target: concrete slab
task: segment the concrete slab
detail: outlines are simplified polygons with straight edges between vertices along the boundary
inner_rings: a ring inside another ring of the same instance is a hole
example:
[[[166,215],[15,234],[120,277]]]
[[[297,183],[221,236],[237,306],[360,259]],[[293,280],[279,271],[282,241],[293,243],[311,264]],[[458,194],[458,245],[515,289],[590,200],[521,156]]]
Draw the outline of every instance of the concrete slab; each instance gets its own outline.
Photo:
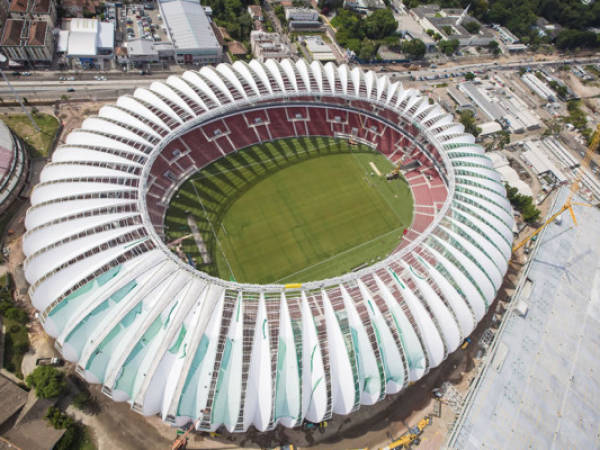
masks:
[[[471,449],[486,448],[502,449],[515,448],[538,448],[551,449],[574,448],[598,448],[600,441],[598,426],[600,422],[600,362],[597,356],[600,338],[600,209],[576,206],[577,228],[565,217],[561,225],[550,224],[541,236],[526,276],[534,283],[528,300],[529,310],[524,318],[510,311],[494,343],[494,350],[501,345],[508,347],[508,353],[499,371],[489,362],[493,360],[494,351],[489,355],[487,366],[468,397],[468,402],[448,443],[449,448]],[[558,193],[555,210],[562,206],[568,194],[567,188]]]

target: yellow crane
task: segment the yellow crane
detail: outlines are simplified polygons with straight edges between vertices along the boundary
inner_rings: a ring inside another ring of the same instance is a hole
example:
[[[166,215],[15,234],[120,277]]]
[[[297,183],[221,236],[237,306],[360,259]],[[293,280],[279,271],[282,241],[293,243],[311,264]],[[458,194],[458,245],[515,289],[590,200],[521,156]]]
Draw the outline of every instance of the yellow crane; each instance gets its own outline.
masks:
[[[568,210],[575,225],[578,225],[572,205],[589,206],[593,206],[588,204],[573,201],[573,197],[578,191],[580,187],[582,178],[585,170],[589,164],[593,153],[598,147],[600,143],[600,125],[598,125],[595,131],[590,144],[580,164],[577,174],[570,187],[569,195],[563,206],[554,214],[548,219],[538,228],[513,247],[513,252],[518,250],[530,240],[544,229],[547,225],[551,223],[566,210]]]

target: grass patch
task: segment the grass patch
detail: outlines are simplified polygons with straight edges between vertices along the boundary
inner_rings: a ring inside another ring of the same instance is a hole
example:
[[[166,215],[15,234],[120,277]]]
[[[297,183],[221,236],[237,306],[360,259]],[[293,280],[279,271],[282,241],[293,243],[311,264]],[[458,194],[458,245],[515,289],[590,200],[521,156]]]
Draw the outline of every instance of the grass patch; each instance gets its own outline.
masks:
[[[34,128],[27,115],[23,114],[7,114],[0,116],[3,121],[24,141],[28,144],[31,150],[31,158],[47,157],[59,127],[59,122],[54,116],[47,114],[43,114],[37,113],[32,115],[41,132],[39,132]]]
[[[364,145],[350,145],[347,141],[316,137],[275,141],[250,147],[213,163],[186,182],[174,197],[166,216],[167,241],[186,236],[178,249],[180,254],[199,269],[222,278],[257,283],[306,281],[339,275],[358,266],[371,263],[388,255],[397,245],[412,219],[412,196],[408,185],[404,179],[388,181],[374,173],[370,163],[374,163],[382,174],[389,172],[393,166],[384,156]],[[196,221],[207,251],[201,254],[193,238],[189,236],[188,215]]]

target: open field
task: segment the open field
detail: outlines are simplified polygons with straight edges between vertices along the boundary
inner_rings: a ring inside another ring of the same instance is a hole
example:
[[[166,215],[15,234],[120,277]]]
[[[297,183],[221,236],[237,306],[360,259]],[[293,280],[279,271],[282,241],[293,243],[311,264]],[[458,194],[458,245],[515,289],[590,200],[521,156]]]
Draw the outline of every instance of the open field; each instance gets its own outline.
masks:
[[[372,168],[371,162],[385,175],[393,166],[385,157],[366,146],[350,145],[347,141],[316,137],[277,141],[248,148],[213,163],[186,182],[174,197],[166,216],[167,242],[187,236],[174,250],[187,260],[192,259],[198,269],[225,279],[256,283],[309,281],[339,275],[358,266],[371,263],[388,255],[401,239],[403,230],[410,225],[412,218],[412,195],[405,180],[386,181],[384,177],[377,176]],[[196,223],[199,233],[191,237],[190,218]]]
[[[59,121],[53,116],[48,114],[38,113],[32,115],[36,123],[40,129],[41,133],[36,130],[31,123],[27,115],[23,114],[5,114],[0,117],[17,135],[33,148],[33,153],[30,157],[47,157],[51,146],[59,126]]]

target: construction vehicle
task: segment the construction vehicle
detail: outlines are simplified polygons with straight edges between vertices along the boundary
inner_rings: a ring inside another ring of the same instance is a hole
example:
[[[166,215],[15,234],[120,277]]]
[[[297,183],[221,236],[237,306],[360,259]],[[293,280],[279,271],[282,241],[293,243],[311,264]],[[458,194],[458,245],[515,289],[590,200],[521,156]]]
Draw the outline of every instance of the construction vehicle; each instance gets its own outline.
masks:
[[[410,162],[406,164],[399,163],[391,172],[386,175],[386,180],[392,180],[398,178],[400,171],[404,170],[409,171],[417,169],[421,166],[421,162],[417,160]]]
[[[577,223],[576,217],[573,209],[573,205],[590,207],[593,205],[573,201],[573,197],[579,190],[584,172],[589,165],[593,153],[598,147],[600,143],[600,125],[598,125],[595,131],[590,144],[587,149],[575,178],[570,187],[570,191],[568,197],[563,206],[532,233],[530,234],[513,247],[513,252],[515,252],[529,242],[532,238],[536,236],[548,225],[561,216],[564,211],[568,210],[575,226]]]
[[[465,349],[468,347],[471,342],[471,338],[469,337],[467,337],[464,341],[460,348],[464,350]]]
[[[398,439],[392,442],[389,446],[385,447],[386,449],[393,450],[398,450],[408,448],[412,445],[418,445],[420,442],[420,436],[426,427],[431,424],[431,417],[429,414],[419,421],[417,425],[413,427],[409,427],[408,432],[403,435]]]
[[[328,421],[323,421],[319,423],[315,423],[307,421],[305,421],[303,427],[306,430],[317,429],[317,427],[322,434],[324,432],[328,425]]]
[[[199,419],[190,425],[188,427],[183,434],[179,435],[175,440],[172,445],[171,450],[183,450],[187,448],[188,436],[191,431],[195,430],[197,426],[200,422],[200,419]]]

